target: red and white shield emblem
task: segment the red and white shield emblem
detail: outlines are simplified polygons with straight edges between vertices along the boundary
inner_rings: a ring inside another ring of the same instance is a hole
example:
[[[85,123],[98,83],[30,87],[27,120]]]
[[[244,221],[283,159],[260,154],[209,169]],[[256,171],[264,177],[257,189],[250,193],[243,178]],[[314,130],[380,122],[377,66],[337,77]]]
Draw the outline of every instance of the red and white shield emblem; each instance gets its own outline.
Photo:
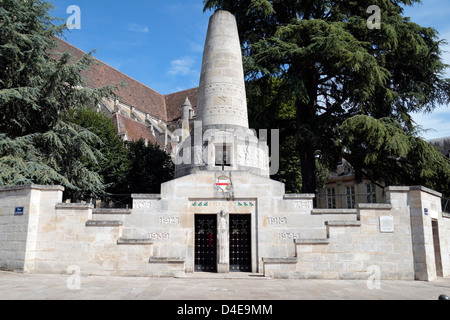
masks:
[[[216,190],[224,192],[228,192],[231,188],[231,179],[228,177],[225,176],[221,176],[217,178],[216,183]]]

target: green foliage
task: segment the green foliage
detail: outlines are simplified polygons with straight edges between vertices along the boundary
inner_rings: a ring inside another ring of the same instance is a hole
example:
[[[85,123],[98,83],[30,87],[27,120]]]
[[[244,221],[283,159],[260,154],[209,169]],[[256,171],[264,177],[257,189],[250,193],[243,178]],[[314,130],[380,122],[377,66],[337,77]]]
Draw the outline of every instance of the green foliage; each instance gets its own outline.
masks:
[[[446,158],[433,146],[419,138],[405,132],[399,124],[390,118],[375,119],[369,116],[356,116],[346,120],[339,129],[342,140],[337,142],[342,147],[346,158],[356,170],[357,174],[356,178],[361,182],[363,175],[385,186],[394,185],[423,185],[448,195],[450,194],[450,161]]]
[[[159,194],[161,191],[161,184],[174,178],[174,165],[169,155],[158,147],[152,144],[146,145],[143,139],[139,140],[140,141],[128,143],[129,157],[131,163],[130,170],[127,177],[127,180],[131,193],[148,193]]]
[[[42,0],[1,0],[0,6],[0,185],[10,185],[34,183],[41,184],[61,184],[69,191],[97,194],[105,192],[105,185],[100,175],[86,166],[87,162],[96,164],[101,157],[101,153],[95,147],[100,141],[98,137],[87,129],[65,120],[62,115],[83,106],[95,106],[105,97],[110,96],[112,87],[93,89],[86,86],[80,73],[89,67],[92,60],[91,55],[86,55],[76,63],[69,63],[70,57],[67,53],[54,58],[55,36],[62,35],[65,25],[55,25],[59,20],[51,17],[49,13],[52,7],[50,3]]]
[[[72,110],[64,117],[71,122],[85,128],[95,134],[101,140],[93,146],[100,151],[102,155],[98,162],[87,159],[85,159],[85,166],[91,170],[99,173],[107,187],[105,192],[113,194],[123,194],[129,191],[127,185],[126,179],[131,165],[129,158],[128,152],[122,139],[117,134],[117,130],[109,117],[89,107],[85,107],[76,110]]]
[[[440,47],[442,43],[435,29],[421,27],[402,15],[402,6],[421,2],[413,0],[364,0],[360,1],[340,0],[314,0],[306,1],[284,0],[204,0],[205,9],[228,10],[237,17],[249,90],[262,86],[261,93],[266,93],[267,79],[276,79],[276,91],[265,108],[267,122],[257,122],[255,129],[267,124],[274,128],[286,128],[285,135],[293,138],[291,145],[300,160],[303,192],[315,193],[318,172],[317,157],[321,165],[334,169],[340,157],[357,151],[342,152],[343,147],[334,143],[345,139],[338,128],[347,120],[359,115],[380,119],[389,118],[401,127],[403,134],[393,138],[407,141],[384,142],[400,146],[415,138],[415,125],[411,116],[412,112],[431,111],[438,105],[450,102],[450,80],[442,77],[447,66],[442,62]],[[381,29],[369,29],[367,7],[377,5],[381,11]],[[363,161],[357,167],[360,174],[374,170],[373,166],[383,165],[380,154],[376,161]],[[248,106],[260,111],[263,98],[250,94]],[[373,131],[369,137],[359,137],[367,142],[383,140],[382,131]],[[379,170],[375,180],[389,181],[389,172]],[[423,183],[433,184],[425,179],[431,175],[423,174]],[[429,159],[424,156],[419,163],[428,163]],[[367,156],[374,160],[376,155],[369,152]],[[356,145],[344,145],[348,149]],[[357,149],[364,154],[365,150]]]

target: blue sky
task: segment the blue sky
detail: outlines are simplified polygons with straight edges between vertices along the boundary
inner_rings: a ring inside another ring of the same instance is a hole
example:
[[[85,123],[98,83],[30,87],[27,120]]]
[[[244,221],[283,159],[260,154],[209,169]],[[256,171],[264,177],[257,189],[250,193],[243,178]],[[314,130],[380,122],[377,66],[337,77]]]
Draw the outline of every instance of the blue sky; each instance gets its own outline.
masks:
[[[133,0],[54,0],[54,16],[67,19],[72,15],[66,11],[70,5],[77,5],[81,10],[81,29],[66,34],[66,40],[81,49],[88,52],[95,49],[97,58],[157,91],[166,94],[198,86],[199,81],[203,48],[209,19],[211,12],[203,13],[203,0],[171,0],[163,1],[149,0],[145,1]],[[423,26],[432,27],[438,30],[442,39],[450,39],[450,0],[423,0],[423,4],[405,9],[405,15],[411,17],[411,20]],[[427,139],[450,136],[450,107],[442,106],[429,115],[418,114],[413,118],[425,129],[432,129],[422,135]],[[443,54],[444,60],[450,66],[450,45],[446,45],[441,48],[447,52]],[[445,76],[450,78],[450,68]]]
[[[67,19],[72,15],[67,13],[67,8],[71,5],[77,5],[81,10],[81,30],[72,30],[66,34],[66,40],[70,43],[87,52],[96,49],[95,57],[164,95],[185,89],[197,87],[199,82],[203,48],[210,14],[203,14],[203,7],[202,0],[187,0],[147,1],[129,0],[125,1],[109,0],[54,0],[54,15]]]

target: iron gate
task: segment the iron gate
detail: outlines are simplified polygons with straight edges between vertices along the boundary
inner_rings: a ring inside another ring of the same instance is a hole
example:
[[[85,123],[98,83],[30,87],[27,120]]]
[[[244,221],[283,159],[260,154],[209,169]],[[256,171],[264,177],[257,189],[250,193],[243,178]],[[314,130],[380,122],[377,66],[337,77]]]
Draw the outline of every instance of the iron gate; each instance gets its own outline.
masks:
[[[195,215],[195,271],[206,272],[217,272],[217,215]]]
[[[251,215],[244,215],[230,214],[230,272],[251,272]]]

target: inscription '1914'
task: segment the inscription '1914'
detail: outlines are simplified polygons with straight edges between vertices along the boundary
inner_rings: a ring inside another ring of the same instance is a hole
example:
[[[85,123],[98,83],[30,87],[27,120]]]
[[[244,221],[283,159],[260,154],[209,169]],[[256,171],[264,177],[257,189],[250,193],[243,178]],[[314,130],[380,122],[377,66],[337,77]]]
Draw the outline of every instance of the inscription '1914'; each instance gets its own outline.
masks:
[[[177,225],[181,222],[180,221],[178,217],[160,217],[160,219],[159,221],[161,225],[166,225],[168,224],[173,225]]]
[[[133,204],[133,208],[139,209],[150,208],[152,207],[152,202],[148,200],[135,200]]]

